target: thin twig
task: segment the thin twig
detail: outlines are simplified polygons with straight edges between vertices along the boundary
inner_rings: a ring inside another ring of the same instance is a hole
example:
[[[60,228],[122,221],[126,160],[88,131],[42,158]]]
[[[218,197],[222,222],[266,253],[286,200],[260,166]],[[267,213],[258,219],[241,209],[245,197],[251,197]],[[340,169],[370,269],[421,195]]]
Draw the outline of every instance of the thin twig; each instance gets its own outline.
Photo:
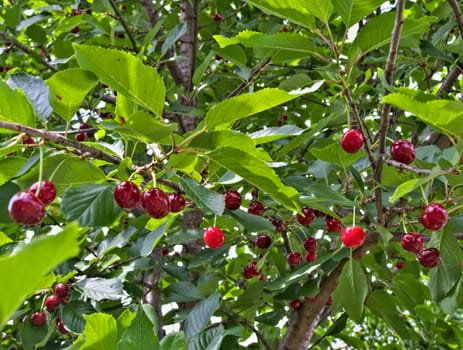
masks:
[[[405,169],[413,172],[420,175],[428,175],[432,173],[432,171],[428,169],[423,169],[408,165],[391,159],[384,159],[384,162],[387,164],[397,168],[401,170]],[[452,167],[452,168],[441,170],[442,175],[443,174],[457,174],[461,172],[456,168]]]
[[[457,0],[448,0],[449,3],[455,15],[461,37],[463,38],[463,18],[459,3],[458,2]]]
[[[267,58],[267,59],[263,61],[256,67],[252,70],[250,74],[248,80],[244,81],[238,86],[229,94],[227,95],[226,99],[236,96],[240,95],[244,89],[245,89],[269,66],[271,62],[271,58]]]
[[[139,51],[137,46],[136,41],[133,36],[133,34],[130,30],[127,23],[121,13],[117,5],[114,1],[115,0],[109,0],[110,3],[116,15],[115,17],[119,22],[121,24],[128,36],[132,46],[135,52]]]

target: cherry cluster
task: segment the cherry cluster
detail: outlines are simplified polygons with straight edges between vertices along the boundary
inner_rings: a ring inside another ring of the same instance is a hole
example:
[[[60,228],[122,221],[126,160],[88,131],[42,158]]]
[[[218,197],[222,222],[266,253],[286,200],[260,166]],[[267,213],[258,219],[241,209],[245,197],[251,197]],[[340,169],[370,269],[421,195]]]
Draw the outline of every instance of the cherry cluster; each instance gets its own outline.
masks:
[[[151,217],[158,219],[167,216],[169,212],[179,212],[184,209],[186,203],[184,197],[178,193],[167,194],[159,188],[151,188],[144,192],[134,183],[130,181],[123,181],[116,186],[114,193],[114,197],[119,206],[124,209],[133,209],[141,205],[145,212]]]
[[[22,191],[17,193],[10,199],[8,207],[9,214],[13,221],[20,224],[31,226],[41,223],[46,214],[45,207],[49,205],[56,197],[56,188],[52,182],[45,180],[40,182],[40,187],[38,182],[31,185],[28,191]]]
[[[79,126],[79,131],[82,131],[78,133],[76,133],[75,137],[76,141],[82,142],[83,141],[87,138],[93,138],[95,135],[93,131],[92,132],[90,126],[86,123],[81,123]]]

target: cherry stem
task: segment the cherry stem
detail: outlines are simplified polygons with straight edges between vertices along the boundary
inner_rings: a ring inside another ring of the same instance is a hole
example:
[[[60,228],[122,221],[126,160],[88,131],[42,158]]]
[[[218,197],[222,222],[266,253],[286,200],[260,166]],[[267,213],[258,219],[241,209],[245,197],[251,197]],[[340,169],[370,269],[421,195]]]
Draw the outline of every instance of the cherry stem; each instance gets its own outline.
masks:
[[[36,189],[35,195],[38,196],[40,192],[42,179],[43,179],[43,161],[44,157],[43,146],[40,146],[39,149],[39,155],[40,153],[39,162],[39,173],[37,191]]]
[[[154,171],[151,171],[152,178],[153,182],[153,188],[156,188],[156,177]]]
[[[356,216],[356,208],[354,205],[353,210],[353,225],[351,226],[355,226],[356,222],[355,220]]]

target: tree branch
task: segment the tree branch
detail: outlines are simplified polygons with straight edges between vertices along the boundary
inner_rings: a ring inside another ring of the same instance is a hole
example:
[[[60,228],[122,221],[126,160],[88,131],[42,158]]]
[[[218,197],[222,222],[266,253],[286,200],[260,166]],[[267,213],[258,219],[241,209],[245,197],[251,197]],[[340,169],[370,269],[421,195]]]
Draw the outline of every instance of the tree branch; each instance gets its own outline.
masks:
[[[449,3],[455,15],[461,37],[463,38],[463,18],[461,10],[457,0],[448,0]]]
[[[114,11],[116,15],[115,19],[117,19],[124,29],[128,36],[132,46],[135,52],[139,51],[135,40],[132,33],[129,28],[127,23],[121,13],[117,5],[114,1],[115,0],[109,0],[110,4]]]
[[[237,96],[242,93],[242,91],[248,87],[252,82],[253,81],[271,64],[271,57],[270,57],[261,62],[258,66],[253,69],[250,74],[248,80],[244,81],[239,85],[230,93],[226,97],[227,99],[232,97]]]
[[[386,63],[385,72],[385,78],[389,85],[393,85],[393,77],[399,44],[403,26],[405,21],[404,16],[405,0],[398,0],[395,20],[389,52]],[[390,115],[389,117],[391,106],[388,104],[384,104],[381,116],[381,120],[379,130],[379,141],[378,152],[379,154],[375,169],[374,178],[376,183],[380,185],[382,178],[382,173],[386,151],[386,146],[387,132],[389,127]],[[384,224],[384,213],[382,201],[382,188],[378,185],[375,190],[377,216],[377,220],[380,225]],[[386,95],[389,93],[386,89]]]
[[[427,175],[431,174],[432,171],[428,169],[423,169],[408,165],[405,164],[391,159],[384,159],[384,162],[387,164],[397,168],[401,170],[405,169],[413,172],[420,175]],[[448,168],[450,169],[446,169],[442,170],[442,174],[458,174],[461,172],[456,168]]]

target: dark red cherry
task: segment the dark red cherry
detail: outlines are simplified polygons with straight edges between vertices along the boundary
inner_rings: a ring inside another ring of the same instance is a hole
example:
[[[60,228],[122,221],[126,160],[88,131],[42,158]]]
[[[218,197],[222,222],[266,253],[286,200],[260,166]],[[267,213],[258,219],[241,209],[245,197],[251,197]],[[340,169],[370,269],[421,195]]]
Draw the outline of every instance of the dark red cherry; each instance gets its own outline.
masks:
[[[304,239],[303,243],[304,249],[308,252],[315,252],[317,249],[317,240],[313,237],[308,237]]]
[[[56,189],[53,183],[49,181],[45,180],[41,182],[40,186],[40,190],[37,197],[41,200],[44,205],[45,206],[49,205],[56,197]],[[29,191],[35,194],[36,194],[38,187],[38,182],[36,182],[30,186]]]
[[[302,211],[303,215],[297,214],[296,218],[299,223],[304,226],[308,226],[313,221],[315,217],[315,213],[314,212],[311,208],[305,207],[301,209],[303,210]]]
[[[406,140],[398,140],[393,143],[390,147],[390,151],[392,159],[401,163],[408,164],[412,163],[415,159],[416,153],[413,144]]]
[[[28,192],[18,192],[10,199],[8,207],[9,214],[13,221],[17,223],[26,225],[30,226],[39,224],[43,219],[46,213],[43,202],[38,198],[36,197],[34,193]]]
[[[287,254],[286,258],[289,265],[293,267],[298,265],[301,264],[302,260],[302,255],[298,252],[292,252],[288,254]]]
[[[56,284],[54,289],[55,293],[58,297],[63,298],[67,297],[69,294],[70,290],[68,285],[64,283],[59,283],[57,284]]]
[[[44,312],[36,312],[32,314],[31,318],[31,322],[33,326],[43,326],[46,322],[46,316]]]
[[[417,254],[421,252],[423,250],[424,242],[423,237],[418,233],[414,232],[411,232],[404,234],[401,238],[400,244],[404,250]]]
[[[247,211],[248,211],[248,213],[260,216],[262,216],[265,210],[263,203],[259,201],[255,200],[254,200],[249,203]]]
[[[50,295],[52,296],[48,296],[45,301],[45,305],[48,311],[49,312],[51,313],[55,311],[61,303],[59,296],[55,295]]]
[[[419,263],[424,267],[430,268],[435,267],[439,265],[441,261],[441,258],[439,250],[435,248],[429,248],[424,250],[423,250],[419,253],[418,258]]]
[[[421,221],[424,227],[430,230],[435,231],[439,230],[445,226],[448,220],[448,214],[445,208],[441,205],[437,203],[431,203],[425,207],[421,215]]]
[[[268,235],[264,234],[261,234],[257,236],[255,243],[258,248],[262,249],[266,249],[271,245],[272,241],[270,237]]]
[[[239,208],[241,206],[242,200],[241,194],[238,191],[234,190],[229,190],[225,192],[225,205],[226,209],[231,210],[235,210]]]
[[[327,216],[325,220],[326,220],[326,230],[329,232],[341,232],[342,230],[342,223],[338,220],[332,217],[328,216]]]
[[[182,211],[184,209],[186,202],[185,203],[185,199],[182,194],[176,193],[172,193],[168,195],[169,199],[170,207],[170,211],[174,213]]]
[[[142,199],[142,205],[146,213],[150,216],[154,218],[162,218],[169,214],[169,199],[167,195],[160,189],[156,188],[152,188],[144,192]]]
[[[123,181],[116,186],[114,193],[114,197],[119,206],[124,209],[132,209],[136,207],[141,203],[142,197],[142,193],[139,187],[134,183],[130,181]]]

